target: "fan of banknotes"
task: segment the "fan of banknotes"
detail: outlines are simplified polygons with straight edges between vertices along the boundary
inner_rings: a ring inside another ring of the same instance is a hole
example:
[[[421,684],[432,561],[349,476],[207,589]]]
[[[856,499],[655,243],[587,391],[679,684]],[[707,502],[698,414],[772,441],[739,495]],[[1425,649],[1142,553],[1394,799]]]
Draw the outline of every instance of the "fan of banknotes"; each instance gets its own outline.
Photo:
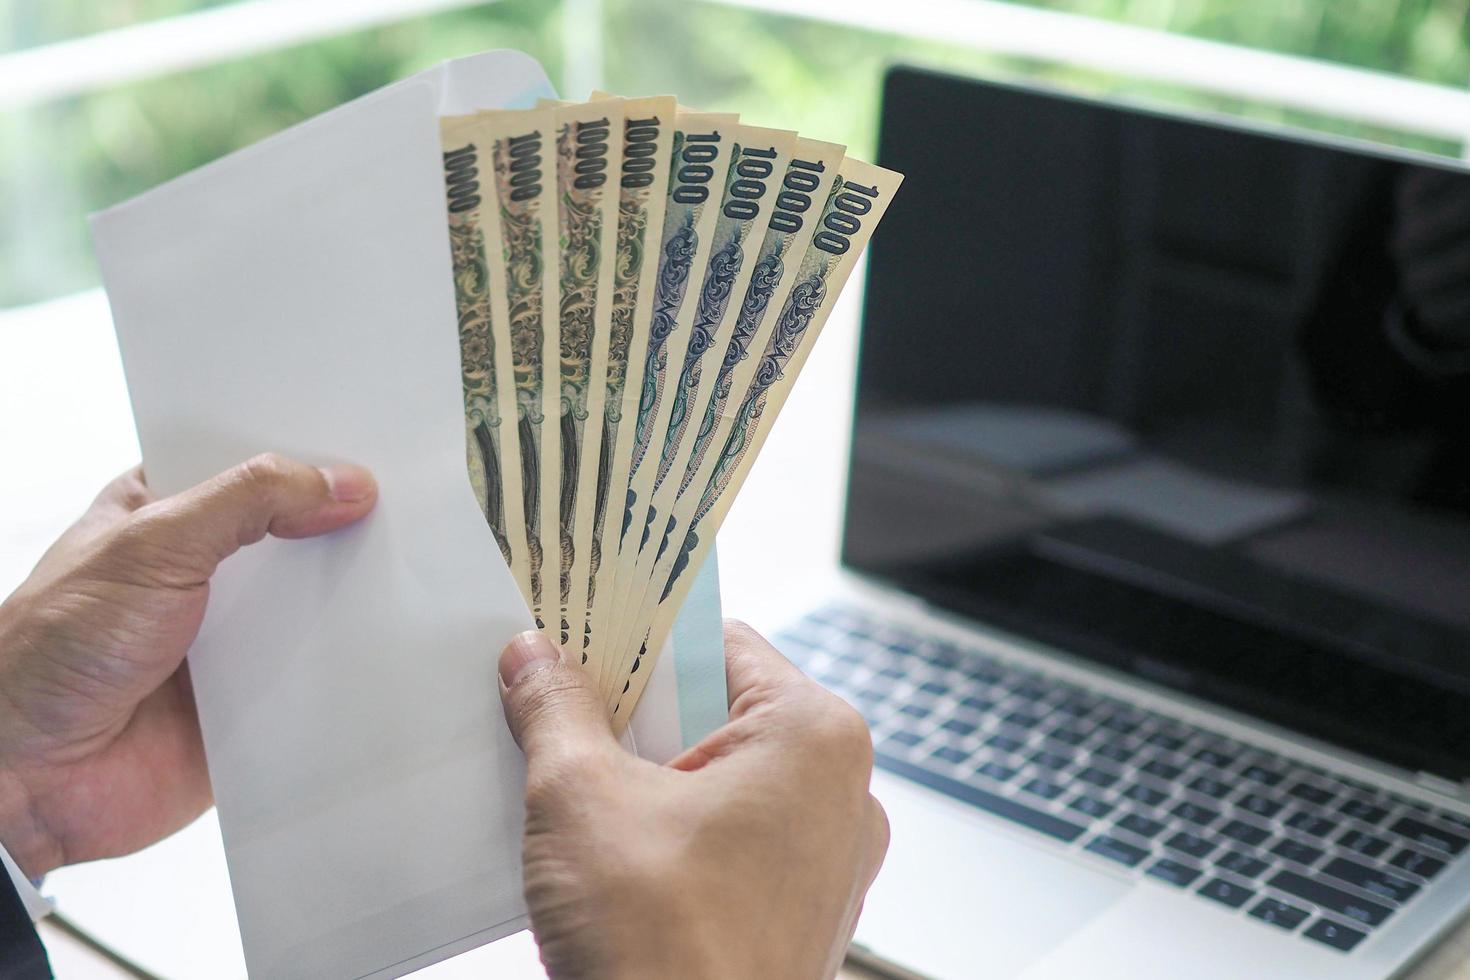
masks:
[[[849,274],[902,179],[899,175],[846,156],[845,147],[742,123],[737,115],[686,110],[671,97],[622,99],[595,92],[585,103],[541,102],[536,109],[486,112],[442,119],[443,160],[460,338],[470,481],[492,532],[539,625],[595,675],[619,729],[630,715],[687,590]]]

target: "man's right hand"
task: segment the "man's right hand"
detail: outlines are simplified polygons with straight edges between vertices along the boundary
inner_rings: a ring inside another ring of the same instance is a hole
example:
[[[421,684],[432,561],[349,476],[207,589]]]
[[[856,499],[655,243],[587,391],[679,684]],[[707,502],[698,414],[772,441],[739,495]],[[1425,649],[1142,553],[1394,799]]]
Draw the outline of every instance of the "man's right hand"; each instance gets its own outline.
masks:
[[[560,658],[558,649],[537,633],[522,634],[505,650],[500,662],[500,683],[508,721],[528,760],[527,815],[524,848],[526,897],[543,961],[552,977],[830,977],[836,973],[888,844],[887,818],[868,790],[873,756],[868,730],[857,712],[803,675],[750,628],[728,623],[725,634],[731,717],[729,723],[665,767],[632,757],[616,743],[596,691],[581,670]]]

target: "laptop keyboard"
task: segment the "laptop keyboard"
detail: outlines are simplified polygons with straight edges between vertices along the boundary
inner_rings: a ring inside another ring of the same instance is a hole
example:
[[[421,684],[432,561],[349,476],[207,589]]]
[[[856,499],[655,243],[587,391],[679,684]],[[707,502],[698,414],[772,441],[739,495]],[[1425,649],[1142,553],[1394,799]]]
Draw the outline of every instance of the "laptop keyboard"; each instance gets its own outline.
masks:
[[[1140,878],[1147,877],[1331,949],[1349,953],[1414,898],[1470,845],[1470,820],[1111,697],[1005,662],[982,652],[874,619],[851,607],[835,606],[813,613],[777,637],[776,644],[810,675],[852,703],[866,718],[874,736],[876,765]]]

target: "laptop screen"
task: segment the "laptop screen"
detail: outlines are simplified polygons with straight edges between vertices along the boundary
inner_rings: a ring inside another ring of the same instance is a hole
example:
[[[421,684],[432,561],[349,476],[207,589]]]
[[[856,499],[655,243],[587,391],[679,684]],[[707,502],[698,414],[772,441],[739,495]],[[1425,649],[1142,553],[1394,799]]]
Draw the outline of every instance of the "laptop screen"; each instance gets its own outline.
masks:
[[[1470,173],[1451,162],[1165,115],[1001,85],[896,68],[886,82],[879,163],[906,174],[902,200],[871,247],[843,555],[846,566],[945,608],[1396,764],[1459,780],[1470,776]]]

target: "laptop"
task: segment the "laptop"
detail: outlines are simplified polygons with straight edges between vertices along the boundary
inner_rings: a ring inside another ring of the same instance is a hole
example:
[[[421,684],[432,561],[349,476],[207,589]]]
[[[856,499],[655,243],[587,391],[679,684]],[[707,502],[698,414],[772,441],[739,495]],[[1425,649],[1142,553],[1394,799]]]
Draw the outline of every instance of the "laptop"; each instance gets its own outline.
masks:
[[[776,642],[810,674],[854,704],[871,723],[877,766],[873,787],[893,822],[893,846],[856,932],[857,953],[899,973],[946,978],[1383,978],[1403,971],[1470,906],[1470,171],[1452,162],[1371,145],[1217,120],[1184,117],[900,67],[885,81],[879,162],[907,175],[902,200],[873,244],[867,279],[842,549],[842,593],[780,634]]]

